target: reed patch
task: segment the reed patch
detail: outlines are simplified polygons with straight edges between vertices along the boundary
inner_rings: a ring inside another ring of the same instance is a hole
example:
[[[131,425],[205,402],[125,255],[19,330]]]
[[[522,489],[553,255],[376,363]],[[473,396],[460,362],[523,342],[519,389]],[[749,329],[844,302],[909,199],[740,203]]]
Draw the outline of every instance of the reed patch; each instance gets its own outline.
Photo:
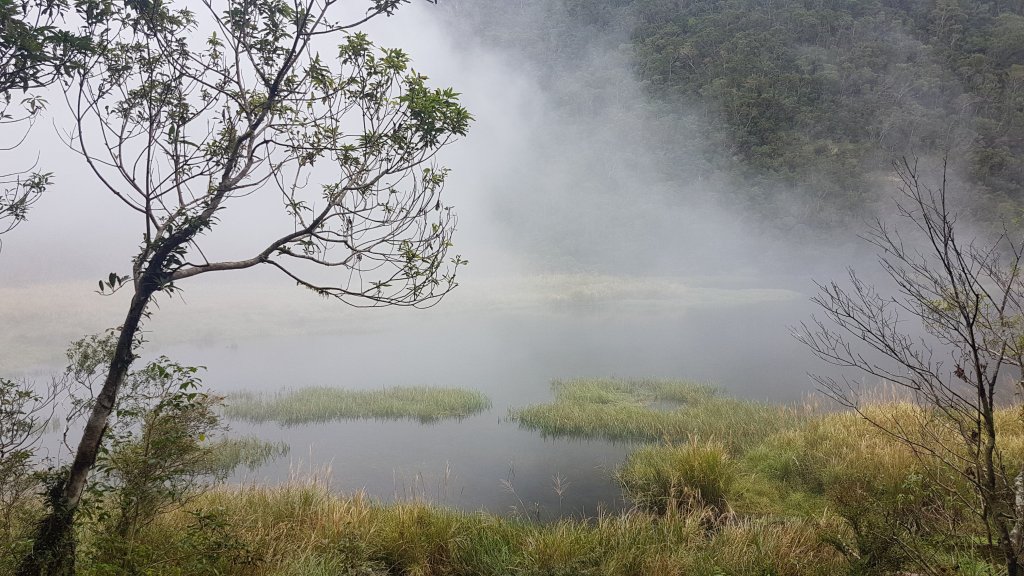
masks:
[[[656,442],[661,441],[684,442],[694,437],[719,440],[734,449],[761,441],[770,434],[800,425],[809,415],[808,408],[770,404],[731,398],[709,385],[679,380],[635,379],[573,379],[553,382],[554,402],[510,410],[509,416],[524,427],[537,430],[546,435],[605,439],[615,441]]]
[[[323,387],[313,387],[267,394],[243,392],[230,395],[226,400],[225,415],[230,419],[254,422],[276,422],[286,425],[295,425],[349,419],[378,419],[387,420],[410,419],[426,423],[449,419],[461,419],[489,409],[492,403],[483,393],[467,389],[436,387],[395,387],[376,390],[353,390]]]
[[[241,467],[253,470],[272,460],[285,456],[291,451],[287,443],[265,441],[253,436],[237,437],[231,437],[223,438],[214,442],[210,447],[208,456],[210,469],[228,474]]]
[[[262,575],[304,574],[317,575],[353,574],[482,575],[532,574],[634,576],[653,574],[709,576],[763,574],[810,576],[840,574],[880,576],[902,573],[995,574],[998,561],[985,541],[984,527],[963,504],[969,492],[935,462],[895,442],[855,413],[804,410],[795,421],[790,416],[773,426],[778,431],[742,441],[692,437],[677,443],[661,442],[637,448],[616,473],[624,495],[634,506],[620,513],[540,522],[523,515],[511,516],[456,511],[420,500],[381,504],[360,495],[338,495],[329,491],[329,475],[294,479],[281,486],[216,487],[156,516],[124,540],[93,519],[82,525],[79,573],[90,576],[118,573]],[[589,385],[568,388],[566,393],[581,403],[611,406],[629,403],[654,412],[673,413],[644,404],[658,401],[651,385]],[[1018,405],[997,410],[997,423],[1009,449],[1002,456],[1009,465],[1021,462],[1024,433]],[[875,419],[898,417],[908,422],[928,422],[920,407],[893,401],[868,406],[865,413]],[[21,551],[28,542],[21,537],[39,514],[38,502],[19,512],[18,529],[0,537],[1,549]],[[691,405],[719,402],[717,392],[682,390],[672,394],[691,394]],[[0,554],[0,575],[8,567]]]
[[[715,514],[720,515],[727,512],[732,489],[739,469],[725,446],[719,443],[695,441],[676,446],[656,446],[644,447],[631,454],[616,475],[626,497],[637,507],[646,511],[662,514],[677,510],[697,511],[706,509]]]
[[[645,576],[653,574],[717,575],[784,574],[792,576],[825,576],[843,572],[844,558],[818,537],[820,520],[788,519],[769,522],[741,519],[729,521],[716,531],[706,531],[700,514],[681,514],[668,518],[635,511],[619,515],[606,515],[587,521],[571,519],[540,523],[479,513],[458,512],[415,501],[381,505],[357,495],[347,497],[332,495],[323,486],[295,484],[271,488],[257,486],[210,491],[188,508],[161,516],[137,542],[137,573],[216,573],[228,575],[351,574],[382,576],[387,574],[504,576],[510,574]],[[83,563],[80,572],[87,576],[105,574],[102,563]],[[87,537],[83,549],[92,547]]]

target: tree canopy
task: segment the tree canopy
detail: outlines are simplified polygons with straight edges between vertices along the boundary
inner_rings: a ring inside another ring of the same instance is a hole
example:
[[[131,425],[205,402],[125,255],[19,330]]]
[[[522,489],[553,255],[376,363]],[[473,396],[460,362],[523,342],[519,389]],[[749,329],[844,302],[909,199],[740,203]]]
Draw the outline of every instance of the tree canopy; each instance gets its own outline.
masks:
[[[266,266],[277,270],[300,286],[356,306],[431,306],[455,286],[455,272],[465,261],[448,255],[456,218],[441,198],[447,170],[434,162],[438,150],[467,132],[471,117],[451,88],[431,88],[425,76],[410,69],[410,57],[399,49],[378,49],[358,27],[372,18],[391,15],[406,0],[373,0],[361,14],[339,0],[205,0],[201,3],[139,2],[110,22],[104,37],[83,62],[67,98],[74,120],[68,142],[92,170],[98,187],[121,201],[127,221],[136,223],[142,240],[134,260],[99,283],[101,291],[130,290],[131,302],[119,329],[103,383],[93,402],[72,464],[56,486],[49,515],[40,525],[33,547],[18,570],[20,574],[64,574],[74,572],[74,518],[135,355],[140,330],[155,296],[180,290],[182,281],[201,274]],[[250,244],[240,259],[217,259],[204,249],[208,235],[227,219],[243,217],[238,206],[251,200],[278,206],[278,216],[269,226],[245,228]]]
[[[1018,215],[1024,195],[1024,4],[1019,1],[945,0],[839,0],[828,2],[805,0],[619,0],[528,2],[460,2],[456,14],[489,41],[525,53],[539,70],[558,69],[548,80],[554,81],[592,50],[597,38],[612,38],[607,56],[623,55],[647,98],[629,102],[687,133],[679,138],[703,143],[699,159],[653,140],[651,154],[667,158],[660,169],[682,189],[695,170],[725,175],[732,180],[725,193],[765,215],[784,214],[796,205],[815,207],[784,225],[817,226],[860,221],[891,188],[891,160],[904,156],[951,158],[950,173],[966,180],[971,190],[969,208],[978,219],[993,222]],[[616,86],[601,84],[601,69],[589,70],[580,93],[589,99],[614,98]]]
[[[83,69],[85,60],[103,44],[112,21],[121,15],[123,7],[108,0],[76,0],[73,6],[66,0],[0,0],[0,125],[8,135],[16,133],[14,137],[0,141],[0,152],[7,152],[23,143],[26,134],[46,106],[46,100],[32,91],[70,80],[72,76]],[[30,207],[38,200],[52,180],[52,173],[40,171],[36,165],[23,170],[0,171],[0,235],[8,232],[26,219]],[[73,25],[66,22],[68,18],[74,20]]]

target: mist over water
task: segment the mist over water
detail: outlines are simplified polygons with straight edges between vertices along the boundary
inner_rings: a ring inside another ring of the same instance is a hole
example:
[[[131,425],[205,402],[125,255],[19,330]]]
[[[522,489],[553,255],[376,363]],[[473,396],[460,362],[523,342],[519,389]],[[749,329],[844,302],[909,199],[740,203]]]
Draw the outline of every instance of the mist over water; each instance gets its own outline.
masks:
[[[184,364],[207,366],[205,381],[220,392],[328,386],[371,389],[404,385],[460,386],[485,391],[495,404],[491,410],[463,421],[434,424],[364,421],[293,427],[233,423],[233,431],[290,443],[293,455],[243,476],[254,481],[287,480],[291,466],[332,466],[332,486],[347,491],[365,489],[374,497],[420,496],[463,507],[502,511],[528,504],[583,513],[620,505],[610,473],[629,447],[599,442],[548,440],[505,420],[509,408],[548,401],[552,379],[586,376],[687,378],[717,384],[736,396],[796,402],[813,390],[805,372],[821,367],[790,335],[790,328],[810,315],[811,278],[830,278],[866,254],[845,229],[822,237],[762,219],[724,193],[735,180],[709,170],[692,123],[706,109],[668,115],[649,104],[615,37],[578,38],[561,52],[550,46],[515,46],[491,33],[505,25],[543,25],[543,16],[519,12],[519,22],[489,21],[463,3],[444,9],[415,4],[367,29],[378,45],[404,47],[435,86],[454,86],[476,119],[468,137],[441,152],[440,163],[452,169],[445,195],[460,215],[455,250],[470,261],[455,292],[432,310],[354,310],[315,298],[269,271],[225,274],[183,284],[184,299],[162,300],[149,323],[144,359],[163,353]],[[105,298],[91,292],[97,279],[128,269],[139,232],[106,195],[91,185],[78,157],[59,151],[42,159],[58,166],[55,185],[25,225],[12,234],[0,256],[0,322],[24,326],[0,345],[0,364],[5,372],[42,374],[60,365],[67,341],[120,324],[125,304],[122,295]],[[257,210],[238,221],[226,212],[215,250],[245,256],[247,230],[275,217]],[[550,486],[555,475],[572,483],[562,503]],[[30,144],[60,150],[55,138],[34,134]],[[809,208],[794,206],[794,222]]]
[[[238,389],[274,392],[286,387],[329,386],[366,389],[405,385],[455,386],[484,391],[494,403],[490,410],[466,419],[425,425],[411,422],[352,421],[294,426],[232,422],[232,432],[290,444],[291,456],[235,477],[236,481],[278,482],[309,469],[330,466],[332,486],[347,491],[359,489],[381,499],[416,497],[469,509],[486,508],[500,513],[527,507],[545,520],[560,514],[594,515],[600,508],[616,509],[624,504],[610,474],[631,449],[630,445],[586,440],[546,439],[507,420],[508,409],[550,401],[550,380],[580,376],[659,377],[691,378],[719,383],[736,395],[796,402],[807,390],[803,364],[790,360],[801,351],[793,340],[766,346],[763,331],[752,326],[779,326],[780,334],[789,316],[802,310],[800,302],[785,302],[742,304],[675,314],[651,313],[616,314],[587,305],[541,311],[490,314],[480,318],[429,313],[430,321],[402,323],[401,329],[350,335],[323,335],[312,341],[270,338],[227,346],[197,347],[185,344],[164,351],[171,356],[209,367],[209,382],[228,392]],[[553,486],[556,477],[569,485],[560,499]]]

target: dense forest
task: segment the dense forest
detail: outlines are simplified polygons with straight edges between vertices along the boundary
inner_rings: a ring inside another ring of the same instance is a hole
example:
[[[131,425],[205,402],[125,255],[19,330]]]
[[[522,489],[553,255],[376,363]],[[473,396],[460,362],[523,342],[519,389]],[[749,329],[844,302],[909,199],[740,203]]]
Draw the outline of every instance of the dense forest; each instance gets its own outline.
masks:
[[[527,1],[464,3],[452,12],[496,43],[518,48],[555,79],[570,74],[581,53],[593,49],[593,37],[610,38],[650,100],[644,104],[670,124],[683,116],[686,131],[704,144],[699,170],[729,175],[732,189],[741,202],[757,209],[786,211],[796,199],[821,226],[861,215],[888,189],[891,159],[906,156],[939,161],[949,155],[952,176],[961,183],[974,216],[988,222],[1015,218],[1024,195],[1024,1],[943,0],[905,1],[877,0],[565,0],[556,6]],[[590,97],[612,97],[600,74],[590,70],[585,80]],[[667,149],[666,170],[678,166]]]

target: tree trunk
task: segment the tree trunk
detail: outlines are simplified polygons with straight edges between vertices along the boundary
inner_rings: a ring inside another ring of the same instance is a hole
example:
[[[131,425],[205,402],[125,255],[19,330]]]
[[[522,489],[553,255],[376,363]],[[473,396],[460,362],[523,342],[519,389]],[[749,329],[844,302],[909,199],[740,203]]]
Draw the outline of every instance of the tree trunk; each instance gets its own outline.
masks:
[[[1000,539],[1000,546],[1003,552],[1006,564],[1008,576],[1020,576],[1021,572],[1021,564],[1016,551],[1012,543],[1010,532],[1007,528],[1005,523],[999,523]]]
[[[118,342],[103,386],[95,401],[71,466],[65,478],[54,487],[49,497],[50,511],[38,526],[32,549],[20,564],[17,572],[17,576],[69,576],[75,573],[75,547],[73,529],[74,514],[81,500],[91,468],[95,463],[110,416],[114,408],[119,390],[135,357],[133,346],[140,324],[155,287],[154,283],[144,279],[138,286],[125,321],[121,327]]]
[[[1023,467],[1015,478],[1013,486],[1014,500],[1014,510],[1013,527],[1010,533],[1011,545],[1018,555],[1024,550],[1024,469]]]
[[[1013,543],[1014,538],[1002,512],[1006,511],[1006,504],[1000,496],[995,457],[996,437],[996,431],[994,419],[994,403],[990,397],[983,398],[982,411],[984,430],[983,450],[984,480],[982,487],[982,496],[985,501],[985,507],[988,511],[988,521],[997,531],[999,546],[1003,554],[1007,569],[1007,576],[1021,576],[1021,566],[1018,552]]]

